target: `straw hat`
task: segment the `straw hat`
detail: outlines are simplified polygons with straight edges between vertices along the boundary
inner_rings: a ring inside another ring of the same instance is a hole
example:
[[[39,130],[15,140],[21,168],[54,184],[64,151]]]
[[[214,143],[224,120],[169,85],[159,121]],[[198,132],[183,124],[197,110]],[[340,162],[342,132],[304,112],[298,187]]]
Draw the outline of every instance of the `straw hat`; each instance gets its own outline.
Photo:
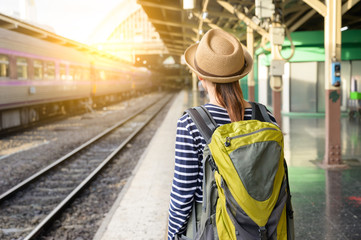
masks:
[[[186,63],[192,71],[202,78],[217,83],[227,83],[237,81],[248,74],[251,71],[253,64],[252,58],[248,52],[234,36],[221,29],[210,29],[203,37],[199,43],[194,44],[187,48],[184,54]]]

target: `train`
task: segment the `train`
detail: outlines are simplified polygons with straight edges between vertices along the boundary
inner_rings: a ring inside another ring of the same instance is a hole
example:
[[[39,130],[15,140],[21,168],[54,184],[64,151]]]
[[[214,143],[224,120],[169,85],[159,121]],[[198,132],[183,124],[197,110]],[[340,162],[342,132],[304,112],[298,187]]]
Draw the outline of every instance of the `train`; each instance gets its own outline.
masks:
[[[20,126],[25,126],[51,116],[76,111],[81,108],[89,108],[117,101],[132,94],[142,91],[150,91],[156,86],[156,74],[145,68],[140,68],[112,56],[77,49],[77,48],[51,42],[20,33],[5,29],[0,29],[0,131]]]

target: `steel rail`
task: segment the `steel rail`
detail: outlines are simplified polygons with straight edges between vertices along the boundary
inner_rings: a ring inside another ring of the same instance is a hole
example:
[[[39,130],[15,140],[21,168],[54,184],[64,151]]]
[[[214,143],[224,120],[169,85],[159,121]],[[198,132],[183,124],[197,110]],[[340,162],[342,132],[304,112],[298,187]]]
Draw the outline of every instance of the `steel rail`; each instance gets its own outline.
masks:
[[[127,122],[146,110],[151,106],[162,99],[164,97],[160,97],[160,98],[154,101],[150,104],[145,107],[146,108],[141,109],[132,115],[120,121],[114,125],[108,128],[96,136],[92,138],[86,142],[70,152],[58,159],[54,162],[29,177],[8,190],[0,195],[0,203],[11,196],[18,191],[45,173],[50,170],[64,161],[68,159],[77,153],[108,134],[115,129]]]
[[[60,213],[62,209],[66,207],[73,199],[86,185],[90,183],[90,182],[114,157],[121,150],[149,123],[162,109],[169,101],[171,98],[170,96],[151,116],[147,118],[145,122],[141,125],[130,135],[110,154],[103,161],[98,167],[94,170],[60,203],[32,230],[23,240],[31,240],[37,237],[40,232],[49,224],[56,215]]]

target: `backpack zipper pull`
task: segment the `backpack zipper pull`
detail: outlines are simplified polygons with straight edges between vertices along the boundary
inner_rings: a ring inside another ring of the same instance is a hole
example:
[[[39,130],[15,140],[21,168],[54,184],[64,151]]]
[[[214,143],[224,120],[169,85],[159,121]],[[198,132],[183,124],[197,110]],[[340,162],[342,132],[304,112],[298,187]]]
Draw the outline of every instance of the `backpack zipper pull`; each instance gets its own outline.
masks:
[[[225,146],[228,147],[230,146],[231,142],[230,143],[231,139],[230,137],[226,137],[226,139]]]

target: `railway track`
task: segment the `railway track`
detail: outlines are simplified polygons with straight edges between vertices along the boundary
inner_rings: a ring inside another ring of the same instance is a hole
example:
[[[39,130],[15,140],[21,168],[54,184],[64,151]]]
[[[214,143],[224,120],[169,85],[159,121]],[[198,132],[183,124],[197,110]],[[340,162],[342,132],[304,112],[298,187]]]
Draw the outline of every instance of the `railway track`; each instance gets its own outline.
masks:
[[[47,225],[54,220],[79,193],[83,189],[87,186],[98,173],[142,130],[170,100],[170,96],[164,97],[116,124],[57,160],[51,164],[0,195],[0,227],[2,231],[0,235],[1,239],[33,239],[41,233]]]

